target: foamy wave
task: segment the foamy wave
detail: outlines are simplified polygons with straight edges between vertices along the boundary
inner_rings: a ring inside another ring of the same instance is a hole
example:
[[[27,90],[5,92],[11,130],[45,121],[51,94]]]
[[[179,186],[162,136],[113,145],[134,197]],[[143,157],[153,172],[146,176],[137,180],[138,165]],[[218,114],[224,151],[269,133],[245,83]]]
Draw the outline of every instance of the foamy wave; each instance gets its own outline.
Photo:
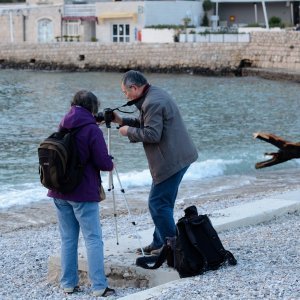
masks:
[[[20,184],[16,186],[11,185],[3,186],[1,187],[0,200],[0,209],[6,208],[17,205],[25,205],[33,202],[37,202],[47,198],[46,196],[47,190],[38,182],[34,183],[30,183]]]
[[[204,178],[210,178],[224,175],[226,170],[229,165],[240,164],[243,160],[231,160],[215,159],[211,159],[201,162],[196,162],[192,164],[184,176],[183,181],[203,179]],[[139,172],[135,171],[126,173],[119,173],[121,184],[124,188],[133,187],[138,187],[147,186],[151,185],[152,180],[149,169]],[[108,177],[106,173],[102,174],[104,187],[108,187]],[[118,181],[117,176],[114,176],[114,185]],[[117,174],[113,171],[114,175]]]
[[[8,208],[17,205],[25,205],[33,202],[37,202],[48,198],[46,197],[47,190],[38,182],[33,183],[26,183],[22,184],[1,186],[0,195],[0,209]],[[219,177],[224,175],[228,167],[232,165],[241,163],[241,160],[228,160],[217,159],[213,160],[208,160],[201,162],[196,162],[191,165],[184,177],[182,181],[197,180],[207,178]],[[149,169],[138,172],[139,171],[134,171],[126,173],[118,173],[121,185],[124,189],[129,188],[135,188],[150,187],[152,180]],[[102,175],[104,189],[107,189],[109,184],[108,181],[108,173],[104,172]],[[114,186],[119,187],[119,181],[116,173],[114,170],[113,175]]]
[[[184,181],[189,180],[196,180],[205,178],[209,178],[221,176],[225,174],[225,172],[230,165],[240,164],[243,161],[239,159],[234,160],[212,159],[211,159],[201,162],[196,162],[192,164],[185,175],[183,179]]]

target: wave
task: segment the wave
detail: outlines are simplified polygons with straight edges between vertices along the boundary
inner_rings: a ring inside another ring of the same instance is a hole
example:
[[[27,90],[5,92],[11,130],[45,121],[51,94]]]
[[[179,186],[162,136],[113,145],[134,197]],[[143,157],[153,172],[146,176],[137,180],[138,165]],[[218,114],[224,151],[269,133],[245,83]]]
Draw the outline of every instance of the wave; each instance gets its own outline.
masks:
[[[226,172],[229,166],[239,164],[243,161],[239,159],[232,160],[214,159],[210,159],[202,162],[197,162],[193,163],[187,171],[183,178],[183,181],[196,180],[206,178],[210,178],[219,176],[223,176]],[[130,187],[140,187],[148,185],[151,185],[152,180],[149,169],[138,172],[136,171],[124,173],[119,173],[119,176],[122,186],[127,188]],[[107,174],[103,175],[104,187],[107,180]]]
[[[37,202],[46,199],[46,189],[38,182],[33,183],[27,183],[15,185],[11,185],[1,186],[0,193],[0,209],[8,208],[13,206],[26,205],[33,202]]]
[[[15,185],[2,185],[0,188],[0,209],[3,209],[18,205],[26,205],[30,203],[48,199],[46,195],[47,191],[38,181],[33,183],[26,183]],[[202,179],[223,176],[228,168],[232,165],[240,164],[241,160],[210,159],[202,162],[196,162],[192,164],[184,176],[183,181],[199,180]],[[148,169],[140,171],[134,171],[123,173],[113,172],[114,175],[113,180],[115,186],[121,184],[122,188],[138,188],[147,187],[147,190],[152,182],[151,175]],[[108,189],[108,173],[104,172],[102,175],[103,185],[105,189]]]

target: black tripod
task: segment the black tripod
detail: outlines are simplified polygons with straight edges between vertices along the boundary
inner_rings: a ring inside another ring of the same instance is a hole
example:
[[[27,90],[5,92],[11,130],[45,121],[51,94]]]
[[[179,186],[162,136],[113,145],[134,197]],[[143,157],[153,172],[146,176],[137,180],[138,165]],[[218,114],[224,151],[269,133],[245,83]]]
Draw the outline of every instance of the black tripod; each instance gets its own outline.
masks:
[[[132,217],[125,194],[125,191],[122,186],[117,169],[115,164],[114,163],[114,168],[113,170],[109,172],[109,187],[107,191],[112,192],[113,204],[113,210],[115,223],[116,235],[117,245],[119,244],[118,229],[117,218],[116,205],[114,189],[113,175],[113,171],[115,171],[120,188],[121,193],[122,192],[125,202],[126,207],[130,218],[132,220],[131,222],[133,226],[134,224],[135,229],[135,233],[139,241],[139,245],[143,256],[144,256],[144,253],[141,242],[141,238],[137,231],[136,227],[135,227],[136,223],[137,222],[133,221]],[[107,131],[108,135],[108,142],[107,140],[108,146],[108,154],[113,158],[111,155],[111,124],[108,122],[106,122]]]

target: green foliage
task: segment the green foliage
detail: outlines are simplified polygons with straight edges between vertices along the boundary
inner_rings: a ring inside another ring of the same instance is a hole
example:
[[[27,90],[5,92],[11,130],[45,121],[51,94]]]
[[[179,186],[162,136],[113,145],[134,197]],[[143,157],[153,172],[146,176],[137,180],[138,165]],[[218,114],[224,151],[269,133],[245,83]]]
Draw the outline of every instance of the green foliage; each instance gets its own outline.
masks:
[[[272,27],[281,27],[283,25],[281,19],[281,18],[274,16],[272,16],[269,20],[269,26]]]
[[[185,27],[182,25],[166,24],[159,24],[157,25],[150,25],[145,27],[145,28],[160,29],[182,29]]]
[[[201,26],[208,27],[209,25],[209,21],[206,11],[203,17]]]
[[[184,24],[184,27],[188,27],[188,26],[191,21],[191,19],[187,17],[183,18],[182,20]]]
[[[251,23],[246,26],[247,27],[260,27],[262,26],[257,23]]]
[[[184,25],[165,24],[160,24],[156,25],[150,25],[145,27],[145,28],[158,29],[170,29],[181,30],[185,29]],[[187,28],[195,28],[195,26],[193,25],[189,25],[191,26],[187,26]]]
[[[206,12],[210,11],[213,7],[213,2],[212,4],[211,0],[204,0],[202,4],[202,5],[204,12]]]
[[[91,42],[97,42],[99,40],[97,38],[93,36],[92,38],[91,36]]]

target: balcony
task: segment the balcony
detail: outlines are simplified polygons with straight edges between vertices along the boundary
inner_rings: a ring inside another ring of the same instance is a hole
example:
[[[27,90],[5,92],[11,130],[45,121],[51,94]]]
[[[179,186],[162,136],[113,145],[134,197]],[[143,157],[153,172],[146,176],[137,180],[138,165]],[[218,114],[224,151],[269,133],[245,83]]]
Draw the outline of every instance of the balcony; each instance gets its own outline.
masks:
[[[96,14],[96,9],[94,4],[76,4],[74,5],[64,5],[64,12],[63,16],[84,17],[87,16],[95,16]]]

